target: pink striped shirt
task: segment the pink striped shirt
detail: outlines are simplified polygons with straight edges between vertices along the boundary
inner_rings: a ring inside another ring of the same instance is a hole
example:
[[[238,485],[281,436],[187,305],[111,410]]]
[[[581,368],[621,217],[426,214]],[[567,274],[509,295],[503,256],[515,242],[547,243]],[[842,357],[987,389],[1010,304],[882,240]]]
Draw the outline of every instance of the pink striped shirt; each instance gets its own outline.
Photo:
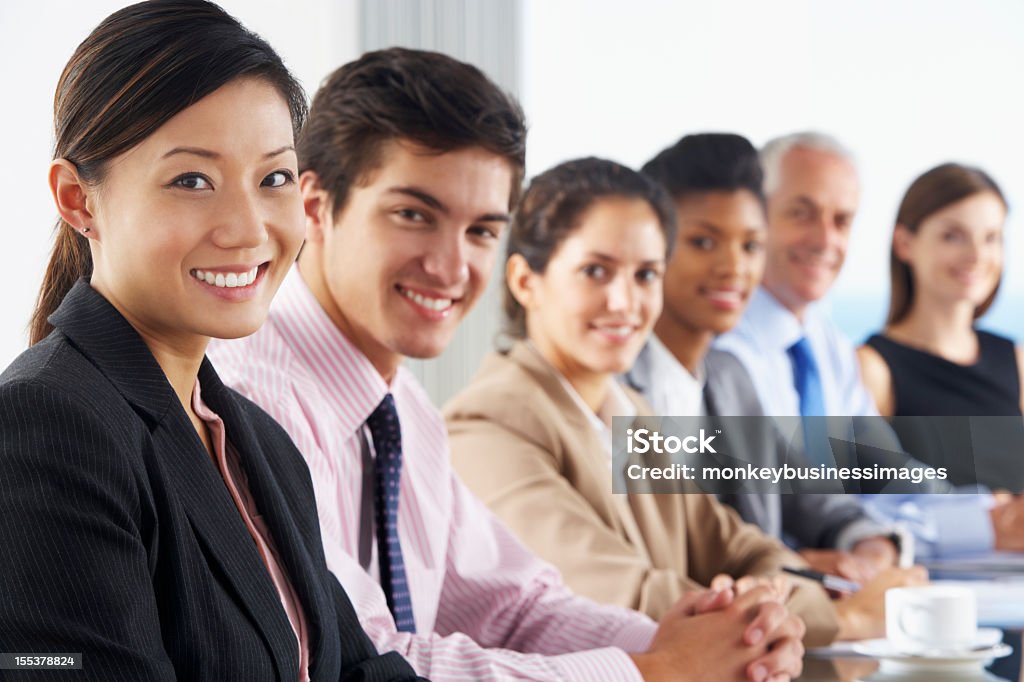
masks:
[[[208,352],[223,380],[258,403],[286,428],[309,463],[315,490],[327,562],[352,599],[361,622],[380,651],[396,650],[406,657],[418,673],[434,680],[576,680],[590,682],[640,680],[640,675],[626,654],[647,649],[657,626],[643,614],[597,603],[573,595],[563,584],[558,571],[529,552],[482,503],[469,492],[452,471],[444,421],[414,377],[403,366],[389,387],[364,355],[339,332],[293,268],[272,305],[267,323],[256,334],[238,341],[212,343]],[[400,486],[399,533],[418,633],[398,632],[379,583],[359,562],[363,477],[364,422],[390,389],[400,414],[403,448],[403,468]]]

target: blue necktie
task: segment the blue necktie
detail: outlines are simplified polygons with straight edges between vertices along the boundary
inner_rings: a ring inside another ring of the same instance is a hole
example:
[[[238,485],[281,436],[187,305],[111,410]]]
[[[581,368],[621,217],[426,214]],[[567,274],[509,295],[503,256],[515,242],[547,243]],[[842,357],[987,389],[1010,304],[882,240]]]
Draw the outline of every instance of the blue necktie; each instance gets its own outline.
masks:
[[[398,631],[415,632],[412,604],[404,566],[397,528],[402,454],[400,425],[393,397],[389,392],[367,420],[376,454],[375,459],[374,479],[376,523],[380,580]]]
[[[802,337],[787,349],[793,370],[793,381],[800,398],[800,411],[804,436],[804,449],[811,463],[832,464],[832,459],[824,423],[825,409],[823,391],[818,365],[807,337]]]

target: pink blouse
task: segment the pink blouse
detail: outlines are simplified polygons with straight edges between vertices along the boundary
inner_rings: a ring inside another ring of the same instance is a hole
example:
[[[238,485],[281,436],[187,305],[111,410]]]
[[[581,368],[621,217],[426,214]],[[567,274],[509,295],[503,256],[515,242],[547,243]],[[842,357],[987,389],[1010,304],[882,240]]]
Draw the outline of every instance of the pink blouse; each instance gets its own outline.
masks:
[[[240,465],[238,453],[226,438],[224,423],[221,418],[202,402],[198,380],[194,389],[192,403],[196,414],[206,423],[212,436],[216,463],[228,489],[268,569],[297,640],[299,659],[299,682],[308,682],[309,650],[307,629],[300,602],[288,578],[279,562],[271,535],[256,507],[248,488],[247,477]]]

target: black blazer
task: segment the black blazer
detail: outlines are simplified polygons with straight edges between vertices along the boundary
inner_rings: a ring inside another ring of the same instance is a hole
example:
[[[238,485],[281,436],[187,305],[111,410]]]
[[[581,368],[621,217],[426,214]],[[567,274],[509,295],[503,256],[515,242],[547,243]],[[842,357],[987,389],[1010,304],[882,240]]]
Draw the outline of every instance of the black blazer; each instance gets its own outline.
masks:
[[[298,655],[295,637],[267,570],[222,479],[158,364],[136,331],[100,294],[81,280],[50,319],[57,330],[18,357],[0,377],[0,652],[83,654],[82,672],[25,672],[25,679],[152,680],[297,681]],[[199,372],[204,401],[224,419],[227,435],[239,452],[253,497],[272,535],[282,563],[304,608],[309,638],[311,680],[411,680],[417,677],[397,652],[379,656],[359,624],[350,601],[325,564],[309,471],[286,433],[257,406],[223,385],[207,359]]]

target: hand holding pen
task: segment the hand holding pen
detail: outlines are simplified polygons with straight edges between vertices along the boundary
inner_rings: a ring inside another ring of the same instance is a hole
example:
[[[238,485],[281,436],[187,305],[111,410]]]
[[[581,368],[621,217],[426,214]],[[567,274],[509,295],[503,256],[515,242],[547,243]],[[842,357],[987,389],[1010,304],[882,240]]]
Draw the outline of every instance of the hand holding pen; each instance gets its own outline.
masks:
[[[784,572],[816,581],[821,584],[827,589],[839,593],[854,593],[860,590],[860,585],[850,580],[837,576],[810,569],[795,568],[786,566],[782,569]]]

